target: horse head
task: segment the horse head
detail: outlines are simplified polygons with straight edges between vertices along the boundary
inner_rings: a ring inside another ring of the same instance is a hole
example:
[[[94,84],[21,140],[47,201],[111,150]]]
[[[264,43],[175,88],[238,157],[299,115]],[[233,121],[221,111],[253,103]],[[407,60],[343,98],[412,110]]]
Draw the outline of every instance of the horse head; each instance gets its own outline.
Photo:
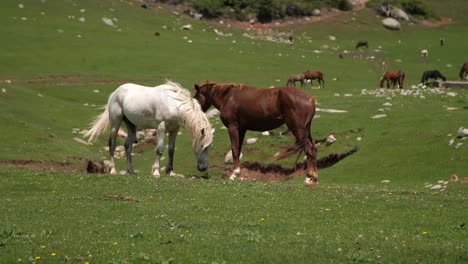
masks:
[[[205,112],[210,108],[212,104],[208,98],[207,97],[208,91],[212,86],[216,84],[217,83],[207,81],[205,84],[198,85],[196,84],[195,83],[194,88],[196,92],[194,96],[194,97],[199,103],[201,107],[203,112]]]
[[[202,128],[200,131],[200,137],[199,139],[194,141],[193,146],[193,150],[195,155],[197,159],[197,169],[202,172],[207,170],[208,168],[209,154],[209,150],[212,144],[213,137],[211,129],[211,127],[207,128]]]

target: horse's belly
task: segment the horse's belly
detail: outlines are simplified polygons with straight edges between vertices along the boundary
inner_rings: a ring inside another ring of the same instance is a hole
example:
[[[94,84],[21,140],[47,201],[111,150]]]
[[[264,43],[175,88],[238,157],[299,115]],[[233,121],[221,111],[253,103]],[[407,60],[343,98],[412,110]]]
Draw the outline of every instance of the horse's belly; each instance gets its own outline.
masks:
[[[245,126],[248,130],[257,131],[266,131],[275,129],[279,127],[284,124],[284,121],[283,120],[278,118],[279,119],[271,119],[266,121],[264,120],[257,120],[246,123],[245,122]]]
[[[131,113],[125,113],[125,117],[132,123],[137,127],[142,129],[149,128],[156,128],[158,124],[158,122],[155,118],[154,114],[149,114],[151,113],[146,114],[143,112],[138,113],[134,113],[130,112]]]

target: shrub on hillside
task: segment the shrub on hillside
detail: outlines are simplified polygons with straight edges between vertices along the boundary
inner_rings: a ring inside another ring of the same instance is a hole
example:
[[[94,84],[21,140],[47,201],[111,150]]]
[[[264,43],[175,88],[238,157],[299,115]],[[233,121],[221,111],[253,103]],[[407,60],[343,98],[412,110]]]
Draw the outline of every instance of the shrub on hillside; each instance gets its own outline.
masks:
[[[222,10],[224,6],[224,1],[222,0],[193,0],[193,8],[208,18],[213,18],[218,17],[222,14]]]
[[[430,10],[428,7],[427,3],[423,0],[401,0],[401,7],[407,12],[412,15],[419,16],[426,18],[435,17],[435,16]]]
[[[424,0],[371,0],[366,3],[367,8],[379,9],[380,6],[395,6],[400,8],[409,14],[417,17],[430,18],[437,18],[434,12],[430,10],[426,1]]]
[[[336,8],[343,11],[348,11],[353,9],[352,4],[347,0],[328,0],[327,2],[330,7]]]

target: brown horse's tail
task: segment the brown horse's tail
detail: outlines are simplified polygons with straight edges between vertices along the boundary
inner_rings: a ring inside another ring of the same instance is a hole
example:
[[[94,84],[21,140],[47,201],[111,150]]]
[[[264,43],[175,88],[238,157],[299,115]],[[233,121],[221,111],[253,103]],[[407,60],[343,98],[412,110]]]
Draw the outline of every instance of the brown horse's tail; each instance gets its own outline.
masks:
[[[311,137],[310,134],[310,129],[312,120],[315,113],[315,100],[314,98],[310,98],[311,101],[313,105],[313,109],[309,112],[307,117],[305,126],[306,130],[306,133],[302,139],[298,141],[294,144],[290,146],[285,150],[279,153],[274,159],[276,161],[286,158],[304,151]]]

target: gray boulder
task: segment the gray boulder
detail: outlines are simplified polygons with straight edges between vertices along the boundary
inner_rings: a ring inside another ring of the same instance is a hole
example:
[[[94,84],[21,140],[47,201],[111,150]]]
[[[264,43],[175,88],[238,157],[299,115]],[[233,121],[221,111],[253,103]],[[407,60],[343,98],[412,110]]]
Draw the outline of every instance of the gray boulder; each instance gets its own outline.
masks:
[[[383,26],[389,29],[394,30],[399,30],[401,27],[400,23],[395,19],[393,18],[386,18],[382,20],[382,22]]]
[[[410,19],[407,13],[400,9],[395,7],[395,9],[394,7],[391,13],[391,16],[396,19],[399,20],[409,21]]]

